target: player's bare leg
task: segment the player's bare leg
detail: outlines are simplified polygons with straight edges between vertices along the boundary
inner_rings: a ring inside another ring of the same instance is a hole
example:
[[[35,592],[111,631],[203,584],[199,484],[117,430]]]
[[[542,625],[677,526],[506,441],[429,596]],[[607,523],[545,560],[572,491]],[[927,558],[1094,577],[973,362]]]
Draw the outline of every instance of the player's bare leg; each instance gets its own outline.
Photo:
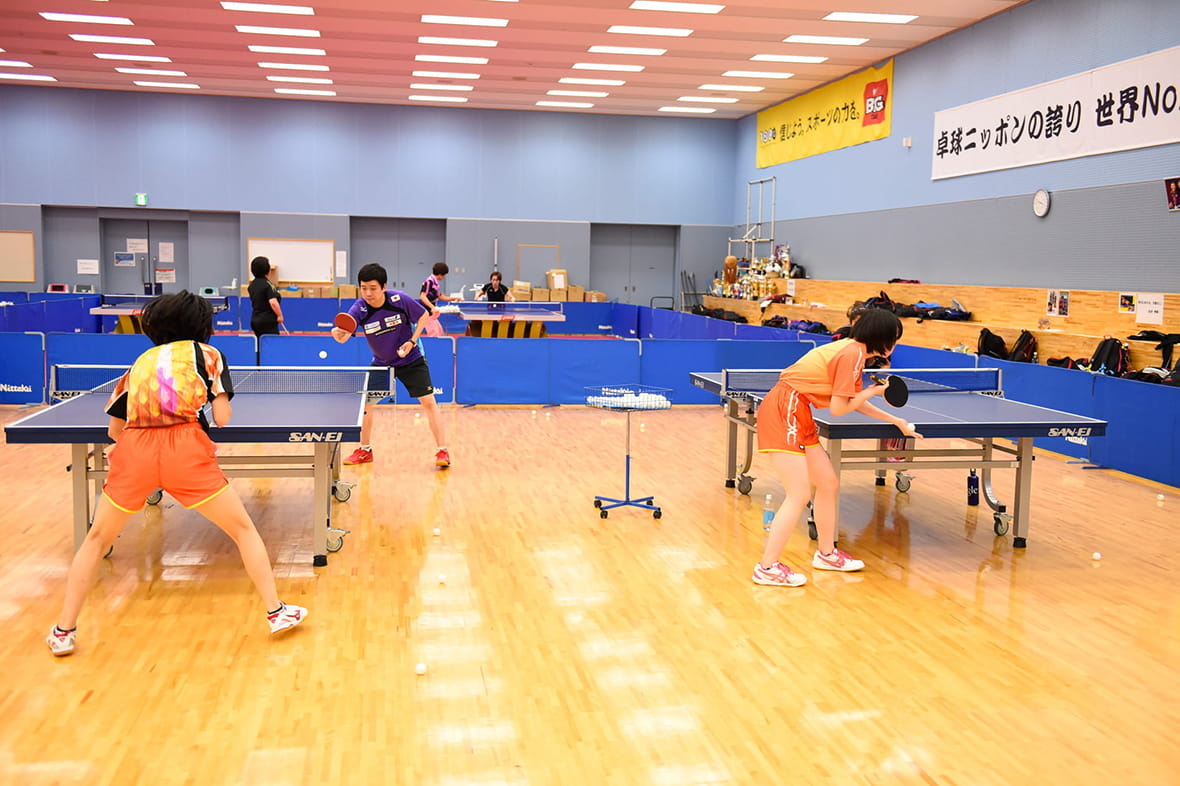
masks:
[[[815,569],[847,572],[861,570],[865,564],[836,548],[836,536],[839,478],[826,452],[820,448],[807,450],[807,461],[812,483],[816,488],[813,510],[816,523],[818,548],[813,557],[812,565]]]
[[[785,452],[767,453],[785,490],[785,499],[775,515],[766,542],[760,563],[763,568],[770,568],[779,558],[811,496],[811,485],[808,462],[806,456]]]
[[[57,623],[59,630],[68,631],[76,627],[77,619],[86,596],[96,578],[98,567],[133,513],[117,508],[103,494],[98,500],[92,525],[79,549],[75,554],[68,573],[65,599]]]
[[[227,487],[224,491],[198,506],[197,510],[225,532],[237,545],[246,571],[265,604],[267,612],[281,607],[269,557],[265,546],[253,522],[233,487]]]
[[[428,394],[417,399],[424,409],[433,436],[438,447],[436,455],[436,464],[440,467],[447,467],[450,463],[449,453],[446,446],[444,427],[442,420],[441,410],[437,403],[433,394]]]

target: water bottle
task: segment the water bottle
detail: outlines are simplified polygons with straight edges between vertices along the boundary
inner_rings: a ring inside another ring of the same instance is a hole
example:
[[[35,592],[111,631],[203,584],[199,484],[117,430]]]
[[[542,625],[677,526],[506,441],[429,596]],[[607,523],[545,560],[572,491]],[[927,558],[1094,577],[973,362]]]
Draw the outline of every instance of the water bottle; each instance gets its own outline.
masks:
[[[776,512],[772,503],[772,495],[766,494],[762,516],[763,527],[765,531],[770,531]]]
[[[970,506],[979,506],[979,479],[976,473],[975,469],[971,469],[967,481],[967,504]]]

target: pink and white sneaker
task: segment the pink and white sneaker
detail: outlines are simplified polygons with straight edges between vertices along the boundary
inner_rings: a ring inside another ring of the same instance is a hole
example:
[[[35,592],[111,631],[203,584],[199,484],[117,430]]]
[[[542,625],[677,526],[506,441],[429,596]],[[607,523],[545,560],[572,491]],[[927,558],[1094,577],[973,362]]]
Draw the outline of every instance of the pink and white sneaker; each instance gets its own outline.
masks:
[[[303,607],[287,604],[281,604],[278,610],[267,615],[271,635],[293,627],[304,621],[307,615],[307,610]]]
[[[808,579],[802,574],[794,572],[785,564],[780,561],[775,563],[769,568],[763,568],[759,563],[755,566],[752,577],[753,582],[761,585],[798,587],[804,585]]]
[[[54,656],[65,656],[71,654],[74,650],[75,644],[76,628],[69,631],[63,631],[55,624],[45,640]]]
[[[812,564],[815,569],[848,572],[857,571],[863,569],[865,565],[863,561],[853,558],[848,554],[838,549],[826,555],[817,549],[814,555]]]

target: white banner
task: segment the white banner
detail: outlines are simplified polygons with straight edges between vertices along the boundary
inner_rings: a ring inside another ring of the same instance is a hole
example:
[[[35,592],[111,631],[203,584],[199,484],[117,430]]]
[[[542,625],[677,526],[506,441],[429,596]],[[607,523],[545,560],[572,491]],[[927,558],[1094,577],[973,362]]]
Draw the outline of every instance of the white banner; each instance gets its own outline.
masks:
[[[1112,152],[1180,142],[1180,46],[936,113],[932,157],[932,180]]]

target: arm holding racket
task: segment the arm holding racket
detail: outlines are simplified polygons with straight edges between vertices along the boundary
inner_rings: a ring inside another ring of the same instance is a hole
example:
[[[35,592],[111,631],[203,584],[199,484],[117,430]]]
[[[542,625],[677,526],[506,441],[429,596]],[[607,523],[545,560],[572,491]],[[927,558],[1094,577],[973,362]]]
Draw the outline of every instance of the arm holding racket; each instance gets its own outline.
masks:
[[[333,339],[339,343],[343,344],[354,334],[358,326],[357,320],[350,313],[342,312],[336,315],[333,322],[334,326],[331,332]]]

